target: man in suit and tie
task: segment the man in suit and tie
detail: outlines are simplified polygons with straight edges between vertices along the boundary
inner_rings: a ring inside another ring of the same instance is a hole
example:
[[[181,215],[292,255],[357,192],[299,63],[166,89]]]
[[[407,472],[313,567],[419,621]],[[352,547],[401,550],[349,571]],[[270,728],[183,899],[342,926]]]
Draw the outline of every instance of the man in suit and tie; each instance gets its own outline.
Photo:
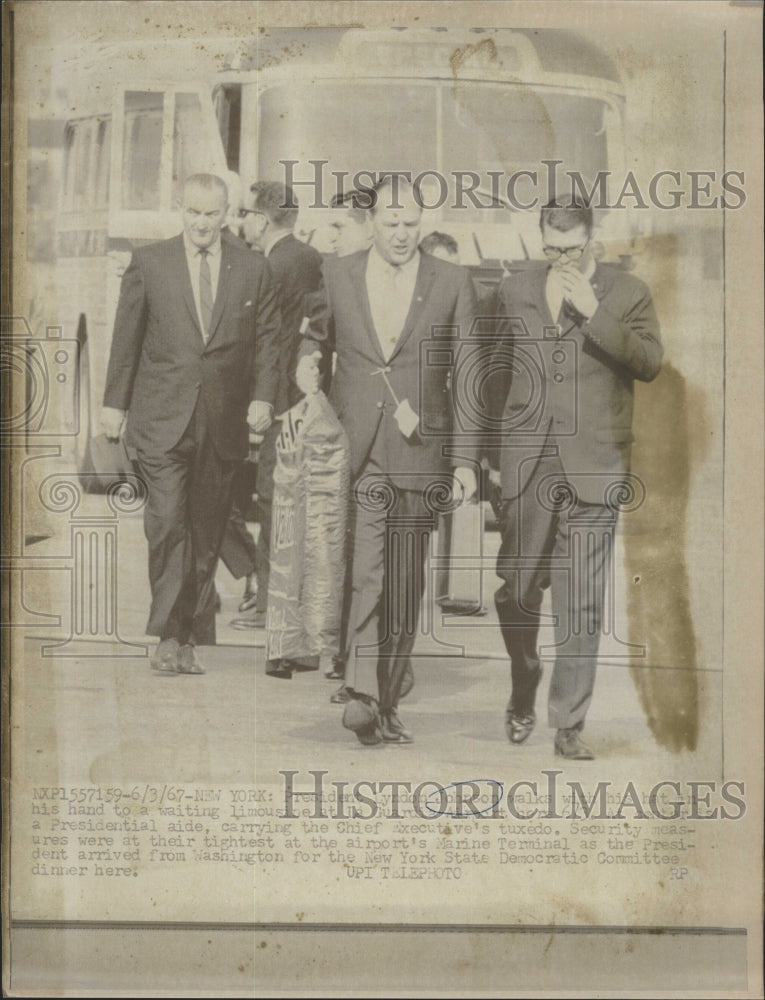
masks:
[[[300,328],[305,312],[305,296],[317,290],[321,282],[322,255],[293,235],[299,209],[291,188],[279,182],[258,181],[251,185],[246,205],[241,210],[243,235],[246,242],[267,258],[275,285],[281,316],[281,325],[279,341],[280,377],[274,408],[277,417],[298,402],[302,395],[294,380],[301,337]],[[281,429],[277,420],[268,429],[260,446],[256,484],[258,517],[260,528],[255,555],[257,590],[254,608],[231,622],[233,627],[244,631],[265,627],[270,560],[270,544],[272,517],[273,479],[276,457],[276,441]]]
[[[548,724],[555,730],[554,753],[567,759],[588,760],[594,756],[580,735],[592,697],[604,602],[619,504],[633,491],[629,476],[634,380],[649,382],[658,375],[663,353],[657,320],[648,286],[630,273],[594,261],[591,244],[594,213],[581,203],[561,208],[553,204],[541,210],[542,247],[549,263],[505,278],[499,287],[500,338],[489,363],[492,373],[509,372],[510,383],[494,394],[499,430],[486,440],[485,455],[500,468],[491,477],[501,488],[500,526],[502,539],[496,570],[503,582],[495,597],[502,633],[511,663],[512,693],[506,712],[506,732],[512,744],[523,744],[535,726],[535,695],[542,673],[537,645],[543,591],[551,587],[556,653],[548,700]]]
[[[230,507],[233,475],[248,449],[248,425],[263,433],[271,423],[279,380],[278,357],[279,316],[275,289],[265,262],[233,240],[220,240],[228,202],[226,184],[214,174],[195,174],[186,180],[183,192],[183,234],[136,250],[122,279],[104,395],[103,425],[108,437],[118,438],[126,417],[126,443],[135,453],[148,489],[144,525],[149,547],[149,572],[152,600],[147,632],[160,640],[151,662],[154,669],[163,673],[204,673],[195,646],[215,644],[214,577],[222,535]]]
[[[346,644],[346,685],[350,696],[342,721],[364,743],[411,743],[413,736],[398,717],[398,704],[411,673],[411,657],[424,582],[424,564],[433,515],[429,505],[434,487],[451,485],[455,473],[466,498],[476,491],[473,469],[450,469],[447,447],[452,427],[448,366],[421,364],[426,340],[432,344],[435,331],[453,337],[466,336],[475,314],[475,297],[468,271],[418,252],[422,210],[415,192],[403,183],[398,188],[388,180],[376,189],[372,215],[373,243],[371,249],[324,261],[324,290],[316,296],[298,370],[297,383],[304,392],[316,391],[321,353],[334,353],[336,362],[329,398],[349,438],[352,486],[351,505],[350,600]]]

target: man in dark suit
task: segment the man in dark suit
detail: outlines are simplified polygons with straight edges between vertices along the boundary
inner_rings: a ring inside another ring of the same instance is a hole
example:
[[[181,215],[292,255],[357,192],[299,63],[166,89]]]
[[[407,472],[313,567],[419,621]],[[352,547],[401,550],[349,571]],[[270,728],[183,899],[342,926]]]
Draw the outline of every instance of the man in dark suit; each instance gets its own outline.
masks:
[[[343,725],[355,731],[361,743],[410,743],[413,737],[399,718],[397,708],[410,667],[424,580],[424,562],[432,525],[434,490],[452,487],[452,472],[447,459],[451,420],[448,365],[422,363],[427,343],[436,343],[434,330],[449,338],[467,335],[475,313],[475,297],[468,272],[417,251],[422,213],[414,192],[403,184],[398,192],[389,182],[377,189],[372,213],[373,243],[372,249],[324,261],[324,290],[316,296],[298,370],[298,387],[309,393],[318,386],[320,356],[334,353],[336,362],[329,398],[349,438],[352,483],[350,577],[351,590],[346,645],[347,654],[346,683],[350,698],[344,709]],[[466,497],[475,493],[476,485],[472,470],[456,469]]]
[[[298,207],[290,188],[281,183],[263,181],[252,184],[242,212],[242,231],[245,241],[267,258],[275,285],[281,314],[281,325],[279,341],[280,377],[274,407],[277,417],[298,402],[302,395],[294,380],[301,337],[300,328],[305,312],[305,295],[316,291],[320,284],[322,257],[316,250],[294,237],[293,232],[298,217]],[[272,516],[273,478],[276,456],[276,441],[281,429],[277,420],[266,433],[260,446],[256,484],[258,517],[260,528],[255,555],[255,566],[257,585],[256,603],[252,610],[231,622],[232,626],[243,631],[265,627],[270,561],[270,543]]]
[[[214,577],[221,539],[230,505],[233,475],[248,449],[248,425],[262,433],[270,425],[278,388],[278,309],[275,290],[266,263],[232,240],[220,240],[228,202],[226,184],[216,175],[196,174],[186,180],[183,193],[183,234],[136,250],[122,280],[106,382],[102,420],[107,437],[118,438],[127,414],[126,443],[135,452],[149,491],[143,524],[149,545],[149,571],[152,600],[147,632],[160,638],[151,666],[162,673],[204,673],[194,647],[215,643]]]
[[[547,206],[541,213],[543,248],[549,263],[505,278],[499,288],[500,340],[490,359],[492,373],[510,372],[510,383],[495,395],[500,432],[487,442],[486,455],[499,455],[500,472],[492,475],[501,488],[500,529],[503,536],[496,570],[504,582],[495,598],[501,629],[511,663],[512,693],[506,712],[506,730],[511,743],[522,744],[535,726],[535,694],[542,673],[537,646],[543,591],[550,586],[555,634],[556,658],[549,691],[548,720],[555,732],[555,754],[580,761],[594,756],[580,736],[593,692],[604,601],[619,505],[634,491],[629,475],[634,379],[649,383],[660,371],[662,352],[658,323],[648,288],[641,280],[612,266],[596,263],[591,253],[592,210],[579,204],[568,207]]]

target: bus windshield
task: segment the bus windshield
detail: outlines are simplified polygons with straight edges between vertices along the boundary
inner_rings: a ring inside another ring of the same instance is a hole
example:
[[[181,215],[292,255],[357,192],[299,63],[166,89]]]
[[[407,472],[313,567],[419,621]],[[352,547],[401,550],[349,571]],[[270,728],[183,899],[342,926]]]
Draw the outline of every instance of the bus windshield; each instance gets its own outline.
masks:
[[[522,170],[541,171],[541,160],[561,160],[560,171],[575,170],[587,178],[608,167],[607,129],[609,105],[601,99],[545,88],[518,84],[403,82],[316,81],[311,85],[274,86],[260,96],[258,177],[283,177],[279,160],[298,160],[293,177],[304,179],[314,176],[308,160],[324,160],[329,198],[338,186],[330,171],[347,171],[342,187],[347,190],[358,172],[411,171],[413,177],[424,171],[438,171],[450,182],[455,171],[474,171],[483,177],[490,170],[509,175]],[[459,222],[490,222],[479,208],[460,210]],[[444,206],[444,218],[450,217],[448,204]]]

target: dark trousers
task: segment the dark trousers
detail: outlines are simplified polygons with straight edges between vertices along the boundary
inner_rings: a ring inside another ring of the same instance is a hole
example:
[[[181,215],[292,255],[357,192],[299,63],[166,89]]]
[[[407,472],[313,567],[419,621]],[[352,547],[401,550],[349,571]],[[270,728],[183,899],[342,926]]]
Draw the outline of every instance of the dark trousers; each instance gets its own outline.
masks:
[[[270,550],[272,523],[273,479],[276,460],[276,442],[281,431],[281,423],[275,420],[265,433],[259,451],[256,488],[257,492],[257,511],[260,530],[255,550],[255,570],[257,585],[257,595],[256,612],[266,612],[270,569]]]
[[[256,544],[245,522],[245,512],[249,509],[255,488],[255,464],[248,461],[239,465],[234,476],[233,493],[233,501],[230,514],[226,524],[220,550],[220,558],[233,577],[237,579],[253,574],[256,569]]]
[[[609,576],[617,511],[600,504],[588,504],[572,498],[565,486],[559,492],[541,488],[543,478],[555,473],[565,484],[565,475],[558,458],[542,458],[521,496],[503,503],[500,516],[501,544],[496,571],[504,582],[494,596],[502,634],[510,659],[512,686],[510,707],[519,714],[532,713],[541,672],[537,642],[544,589],[551,588],[556,657],[548,697],[548,723],[553,728],[582,728],[593,692],[607,578]]]
[[[144,528],[149,547],[149,572],[152,600],[147,633],[162,638],[176,638],[181,644],[212,645],[216,642],[215,623],[214,580],[221,541],[230,509],[233,478],[238,462],[222,460],[215,449],[207,424],[204,402],[201,395],[192,418],[180,441],[166,454],[138,453],[139,468],[147,483],[148,493],[144,516]]]
[[[350,595],[346,642],[347,654],[346,685],[356,693],[370,696],[378,700],[381,712],[394,708],[411,685],[411,654],[417,633],[427,554],[433,526],[433,515],[425,506],[422,489],[402,489],[396,486],[371,456],[351,493],[351,528]]]

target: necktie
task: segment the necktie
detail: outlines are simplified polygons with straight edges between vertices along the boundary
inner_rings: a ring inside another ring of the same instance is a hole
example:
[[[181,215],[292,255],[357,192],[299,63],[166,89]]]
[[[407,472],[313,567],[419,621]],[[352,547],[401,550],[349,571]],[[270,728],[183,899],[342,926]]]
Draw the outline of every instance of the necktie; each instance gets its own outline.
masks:
[[[387,359],[393,351],[401,335],[408,311],[408,302],[403,301],[402,278],[402,272],[399,266],[390,266],[387,270],[388,301],[386,310],[387,316],[387,341],[384,347],[384,355]]]
[[[199,279],[200,307],[203,339],[207,342],[209,335],[213,304],[210,267],[208,257],[208,251],[203,249],[199,251],[200,258]]]

